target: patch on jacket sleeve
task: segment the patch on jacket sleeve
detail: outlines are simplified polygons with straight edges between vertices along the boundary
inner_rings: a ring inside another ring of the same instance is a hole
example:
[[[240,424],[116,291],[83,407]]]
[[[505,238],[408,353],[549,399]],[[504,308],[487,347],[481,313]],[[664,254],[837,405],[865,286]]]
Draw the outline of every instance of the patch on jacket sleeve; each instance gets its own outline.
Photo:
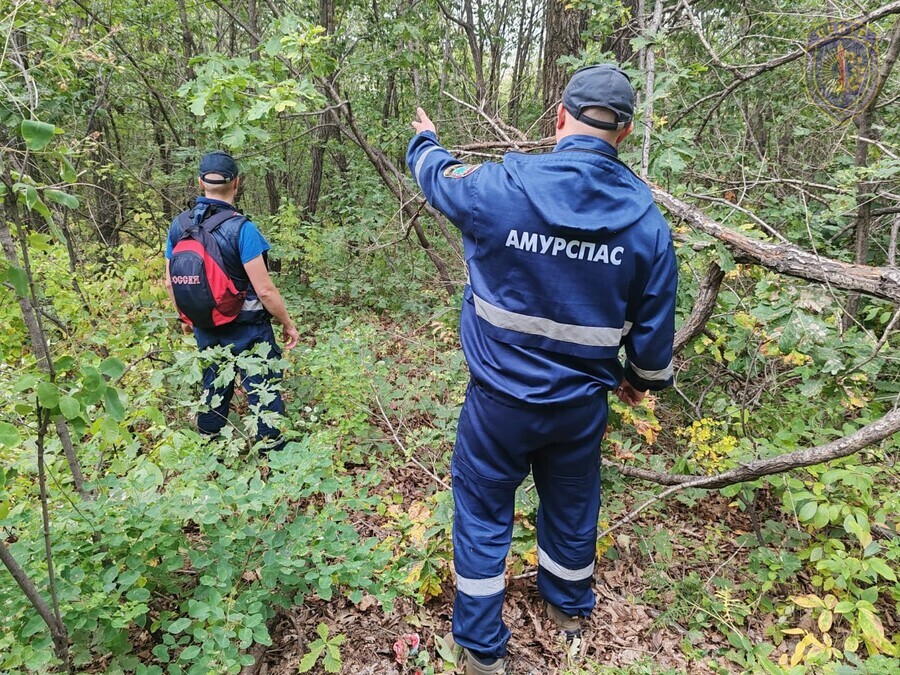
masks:
[[[459,164],[448,167],[444,170],[443,175],[448,178],[459,179],[467,176],[481,167],[481,164]]]

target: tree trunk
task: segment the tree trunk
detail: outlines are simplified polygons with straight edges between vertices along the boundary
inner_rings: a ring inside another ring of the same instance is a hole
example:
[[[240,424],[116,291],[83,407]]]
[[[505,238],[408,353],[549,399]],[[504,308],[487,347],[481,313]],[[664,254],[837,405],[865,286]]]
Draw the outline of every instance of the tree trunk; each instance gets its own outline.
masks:
[[[547,0],[545,14],[544,59],[542,77],[542,106],[546,117],[543,127],[544,135],[552,135],[555,119],[555,112],[568,79],[566,68],[557,63],[560,57],[579,54],[584,47],[582,34],[587,24],[587,11],[567,8],[566,0]]]
[[[335,137],[335,130],[328,122],[328,113],[323,113],[319,122],[323,127],[316,132],[316,139],[311,146],[311,159],[310,180],[308,188],[306,204],[306,218],[312,218],[317,212],[324,171],[324,157],[326,144]],[[327,35],[333,35],[335,30],[335,9],[334,0],[319,0],[319,24],[324,27]],[[334,86],[334,75],[327,80]]]
[[[605,38],[604,43],[604,50],[615,54],[616,60],[620,65],[633,60],[636,54],[631,45],[631,40],[637,37],[640,32],[640,0],[622,0],[622,4],[628,11],[623,25]]]
[[[873,121],[875,106],[878,96],[889,77],[900,52],[900,18],[894,24],[888,49],[883,60],[875,93],[867,108],[855,120],[858,127],[855,156],[855,164],[858,169],[865,169],[868,165],[868,150],[873,131]],[[861,180],[857,186],[857,206],[854,248],[854,259],[857,264],[863,265],[867,264],[872,217],[872,209],[871,204],[875,187],[871,181]],[[842,330],[846,330],[854,323],[859,304],[859,295],[854,293],[848,296],[842,320]]]

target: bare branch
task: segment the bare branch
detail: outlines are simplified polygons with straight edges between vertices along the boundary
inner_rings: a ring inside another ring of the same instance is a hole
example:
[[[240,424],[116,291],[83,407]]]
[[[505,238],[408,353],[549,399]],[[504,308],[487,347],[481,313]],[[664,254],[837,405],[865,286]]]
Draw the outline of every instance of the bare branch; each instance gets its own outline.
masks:
[[[689,108],[671,122],[675,127],[686,116],[709,100],[715,99],[715,102],[705,116],[696,133],[697,137],[701,134],[715,111],[730,94],[742,84],[761,75],[805,56],[809,48],[805,46],[760,64],[736,65],[729,65],[720,61],[719,65],[734,75],[735,79],[731,82],[721,91],[706,96],[691,104]],[[900,13],[900,1],[895,1],[870,12],[846,21],[845,26],[827,37],[827,40],[843,37],[852,33],[861,27],[890,15]],[[738,68],[747,68],[747,72],[739,72]],[[703,41],[700,32],[698,36]]]
[[[720,474],[702,477],[680,474],[672,474],[638,468],[603,459],[603,465],[614,468],[622,474],[663,485],[716,489],[799,468],[819,464],[854,454],[893,435],[900,431],[900,408],[894,408],[880,419],[861,428],[850,435],[822,445],[796,451],[770,458],[752,461]]]

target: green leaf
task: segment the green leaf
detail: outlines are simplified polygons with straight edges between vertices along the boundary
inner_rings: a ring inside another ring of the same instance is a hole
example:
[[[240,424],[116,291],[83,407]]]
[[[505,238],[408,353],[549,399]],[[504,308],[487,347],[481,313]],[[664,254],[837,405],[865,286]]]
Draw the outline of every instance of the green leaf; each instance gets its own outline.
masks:
[[[104,399],[105,407],[107,411],[113,419],[120,422],[125,418],[125,409],[121,401],[119,393],[114,387],[108,387],[104,392]]]
[[[817,501],[808,501],[801,506],[798,516],[799,520],[806,522],[810,520],[814,517],[818,507]]]
[[[840,601],[834,608],[834,612],[841,614],[846,614],[854,611],[856,607],[855,603],[848,601]]]
[[[863,513],[857,511],[847,515],[844,521],[844,527],[847,532],[852,534],[859,540],[860,544],[864,547],[868,546],[872,541],[869,524],[867,516]]]
[[[39,382],[38,378],[32,374],[26,374],[17,380],[17,381],[13,388],[13,393],[20,393],[34,388]]]
[[[20,127],[21,134],[26,142],[26,147],[30,150],[36,151],[44,148],[52,139],[55,133],[56,129],[54,125],[36,120],[23,120]]]
[[[0,521],[6,518],[10,510],[10,505],[9,501],[0,501]]]
[[[102,374],[95,368],[91,366],[82,367],[82,380],[83,392],[79,397],[85,405],[91,405],[97,403],[102,399],[104,391],[107,386]]]
[[[197,657],[201,650],[200,646],[195,645],[191,645],[183,650],[180,655],[179,658],[180,661],[190,661]]]
[[[60,397],[59,389],[54,383],[45,381],[40,383],[38,386],[37,391],[38,400],[43,407],[49,409],[54,409],[58,406]]]
[[[77,179],[77,173],[74,167],[66,155],[59,153],[59,157],[61,165],[60,172],[60,176],[62,180],[68,183],[74,183]]]
[[[178,619],[168,626],[168,632],[173,634],[177,634],[185,630],[191,623],[191,618],[183,617]]]
[[[24,269],[19,267],[10,267],[7,271],[7,275],[10,282],[13,286],[19,296],[24,297],[28,295],[28,281],[26,273]]]
[[[99,367],[100,372],[112,380],[118,379],[125,371],[127,367],[123,361],[115,357],[109,357],[102,362]]]
[[[72,420],[79,416],[81,412],[81,404],[74,398],[65,394],[65,396],[60,397],[59,404],[60,411],[67,420]]]
[[[331,653],[326,653],[323,661],[323,665],[327,673],[339,673],[341,669],[341,661],[339,658],[335,658]]]
[[[310,650],[302,659],[298,666],[298,673],[305,673],[310,671],[315,665],[321,653],[324,649],[324,645],[311,646]]]
[[[222,142],[228,147],[233,149],[240,148],[246,142],[246,133],[240,125],[235,125],[229,129],[222,137]]]
[[[40,614],[35,613],[22,630],[19,636],[26,638],[34,635],[46,627],[46,625],[40,615]]]
[[[892,647],[885,636],[883,625],[878,616],[869,610],[865,609],[859,609],[857,620],[864,637],[881,651],[889,651]]]
[[[142,587],[136,587],[128,590],[126,597],[129,601],[138,602],[145,602],[151,598],[151,594],[149,589]]]
[[[0,422],[0,445],[8,447],[13,447],[18,445],[21,439],[20,435],[16,427],[11,424],[4,422]]]
[[[281,51],[282,43],[281,41],[282,37],[281,35],[275,35],[267,41],[264,47],[267,54],[271,57],[275,56],[277,54]]]
[[[61,190],[53,189],[44,189],[44,195],[48,200],[75,210],[79,205],[79,201],[77,197]]]
[[[897,581],[896,573],[891,569],[885,561],[879,558],[872,558],[867,561],[869,567],[884,579],[892,581]]]

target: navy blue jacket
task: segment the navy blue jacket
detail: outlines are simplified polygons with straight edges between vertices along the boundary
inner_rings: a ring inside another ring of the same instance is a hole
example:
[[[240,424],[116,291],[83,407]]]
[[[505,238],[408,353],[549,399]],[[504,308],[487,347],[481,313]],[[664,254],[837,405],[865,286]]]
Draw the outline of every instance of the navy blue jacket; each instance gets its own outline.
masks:
[[[502,163],[463,165],[439,144],[433,132],[423,132],[411,139],[406,161],[426,198],[462,231],[469,280],[464,295],[460,329],[462,345],[473,379],[484,387],[527,403],[575,403],[617,386],[624,375],[637,389],[663,389],[673,383],[672,357],[677,270],[670,229],[654,203],[648,186],[617,159],[615,147],[598,138],[580,135],[566,137],[548,154],[507,153]],[[617,355],[623,345],[628,359],[623,367]]]

